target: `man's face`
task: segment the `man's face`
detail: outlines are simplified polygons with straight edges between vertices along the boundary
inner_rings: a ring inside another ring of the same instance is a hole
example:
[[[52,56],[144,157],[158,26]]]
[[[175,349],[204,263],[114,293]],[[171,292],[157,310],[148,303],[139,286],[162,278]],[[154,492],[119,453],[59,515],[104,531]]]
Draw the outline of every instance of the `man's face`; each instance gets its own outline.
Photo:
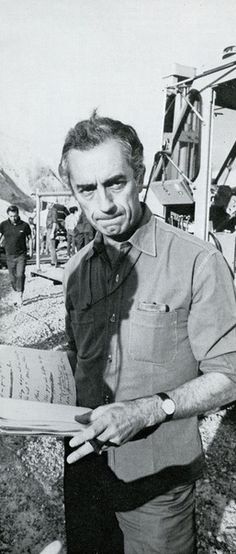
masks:
[[[71,185],[75,196],[88,219],[95,229],[101,231],[103,235],[109,237],[114,240],[125,240],[131,235],[137,224],[140,218],[142,213],[138,195],[142,188],[142,184],[135,180],[133,171],[126,158],[123,146],[116,139],[110,139],[105,142],[87,151],[71,150],[68,155],[68,165]]]
[[[235,215],[236,211],[236,196],[234,195],[232,195],[230,200],[227,206],[226,212],[231,216]]]
[[[10,221],[12,224],[16,224],[18,218],[18,214],[17,212],[9,211],[8,213],[8,217]]]

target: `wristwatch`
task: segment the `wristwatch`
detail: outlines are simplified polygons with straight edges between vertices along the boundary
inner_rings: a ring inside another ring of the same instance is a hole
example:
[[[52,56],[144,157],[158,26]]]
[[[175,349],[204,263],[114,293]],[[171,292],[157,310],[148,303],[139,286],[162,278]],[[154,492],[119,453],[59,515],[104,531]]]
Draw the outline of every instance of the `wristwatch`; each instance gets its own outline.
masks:
[[[167,393],[163,392],[158,392],[160,393],[155,394],[160,397],[162,401],[161,408],[164,412],[166,416],[165,421],[169,421],[172,419],[176,409],[176,405],[173,399],[171,399]]]

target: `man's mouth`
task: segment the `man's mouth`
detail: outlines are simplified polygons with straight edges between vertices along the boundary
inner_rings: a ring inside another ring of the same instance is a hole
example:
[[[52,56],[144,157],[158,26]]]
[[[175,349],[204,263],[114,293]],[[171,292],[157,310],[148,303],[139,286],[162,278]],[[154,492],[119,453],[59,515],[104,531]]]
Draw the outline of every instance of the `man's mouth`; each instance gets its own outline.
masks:
[[[115,222],[123,216],[123,214],[105,214],[101,216],[99,216],[95,218],[97,222],[104,223],[110,223],[114,221]]]

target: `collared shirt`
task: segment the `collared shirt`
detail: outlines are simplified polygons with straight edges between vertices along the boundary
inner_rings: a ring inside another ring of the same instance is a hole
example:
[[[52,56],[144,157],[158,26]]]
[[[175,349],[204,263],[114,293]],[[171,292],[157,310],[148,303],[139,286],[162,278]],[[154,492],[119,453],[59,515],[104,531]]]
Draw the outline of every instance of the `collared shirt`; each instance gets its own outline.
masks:
[[[15,225],[8,219],[0,223],[0,234],[4,235],[6,254],[9,255],[13,255],[17,256],[22,254],[26,254],[27,250],[26,240],[31,236],[31,231],[30,227],[27,222],[22,221],[19,217]]]
[[[198,376],[199,372],[215,371],[224,373],[236,381],[236,318],[234,286],[229,270],[222,256],[213,246],[156,219],[146,207],[140,226],[127,243],[123,243],[118,256],[109,257],[99,234],[96,239],[70,260],[65,270],[65,282],[67,315],[66,324],[71,346],[77,351],[77,366],[75,376],[77,386],[78,404],[94,408],[100,404],[143,397],[174,388]],[[144,438],[132,441],[110,452],[110,465],[119,477],[128,480],[149,475],[174,464],[183,465],[193,462],[202,452],[196,417],[171,421],[162,425]]]

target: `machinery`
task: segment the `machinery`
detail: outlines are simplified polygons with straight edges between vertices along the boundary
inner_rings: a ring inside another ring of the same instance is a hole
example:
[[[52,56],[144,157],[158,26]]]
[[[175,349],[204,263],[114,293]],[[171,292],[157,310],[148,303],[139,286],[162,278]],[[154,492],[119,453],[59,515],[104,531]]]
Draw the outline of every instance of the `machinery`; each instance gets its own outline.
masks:
[[[232,170],[236,155],[236,146],[234,120],[236,124],[236,47],[230,46],[225,49],[221,63],[217,66],[198,74],[194,68],[186,67],[176,64],[173,74],[165,78],[165,106],[162,130],[162,142],[160,150],[155,154],[153,166],[145,193],[144,200],[158,216],[163,218],[169,223],[192,233],[204,240],[212,240],[222,251],[234,272],[235,268],[235,239],[236,233],[219,233],[217,237],[209,224],[209,209],[212,198],[220,185],[226,184]],[[226,143],[232,140],[231,145]]]

